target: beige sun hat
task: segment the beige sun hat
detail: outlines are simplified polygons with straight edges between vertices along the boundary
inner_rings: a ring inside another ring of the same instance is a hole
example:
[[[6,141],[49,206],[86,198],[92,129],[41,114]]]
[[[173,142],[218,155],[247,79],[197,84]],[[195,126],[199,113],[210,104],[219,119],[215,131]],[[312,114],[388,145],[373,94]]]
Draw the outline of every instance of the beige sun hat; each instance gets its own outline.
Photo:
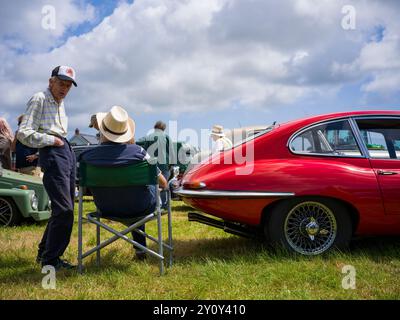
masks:
[[[110,141],[118,143],[124,143],[130,141],[134,137],[135,131],[135,122],[128,115],[125,109],[119,106],[113,106],[109,112],[105,113],[101,112],[96,114],[97,123],[100,131],[102,135],[103,135]]]
[[[221,137],[225,136],[224,132],[223,131],[223,126],[221,125],[214,125],[212,129],[211,135],[213,135]]]

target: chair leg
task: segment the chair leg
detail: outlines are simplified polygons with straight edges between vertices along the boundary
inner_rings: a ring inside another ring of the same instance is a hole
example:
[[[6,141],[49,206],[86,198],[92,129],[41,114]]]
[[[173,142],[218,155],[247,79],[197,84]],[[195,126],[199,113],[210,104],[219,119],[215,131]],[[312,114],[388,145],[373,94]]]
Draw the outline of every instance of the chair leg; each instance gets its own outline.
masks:
[[[157,213],[158,236],[158,243],[159,249],[158,247],[158,252],[160,256],[163,256],[163,246],[162,231],[161,214],[160,195],[159,188],[158,184],[156,187],[157,191],[157,203],[156,207]],[[160,275],[163,275],[164,273],[164,264],[162,259],[161,258],[159,263],[160,265]]]
[[[96,245],[99,246],[100,244],[100,226],[98,225],[96,225]],[[96,263],[97,267],[100,267],[101,257],[101,251],[99,248],[96,253]],[[101,219],[99,214],[97,214],[97,221],[100,222],[100,218]]]
[[[162,256],[163,256],[163,244],[161,224],[161,213],[160,211],[157,218],[158,226],[158,235],[159,255]],[[160,275],[163,275],[164,273],[164,264],[162,259],[160,259]]]
[[[83,271],[82,251],[83,243],[82,225],[83,213],[83,188],[79,186],[79,199],[78,228],[78,271],[81,275]]]

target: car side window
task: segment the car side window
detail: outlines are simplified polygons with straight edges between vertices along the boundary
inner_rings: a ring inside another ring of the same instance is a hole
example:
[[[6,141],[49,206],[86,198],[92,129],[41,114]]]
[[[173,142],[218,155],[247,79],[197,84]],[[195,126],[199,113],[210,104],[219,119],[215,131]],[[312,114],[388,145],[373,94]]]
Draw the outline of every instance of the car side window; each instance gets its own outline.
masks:
[[[400,159],[400,119],[360,119],[356,121],[358,126],[363,140],[367,148],[371,158],[382,159]]]
[[[308,154],[318,154],[338,156],[361,156],[360,150],[357,144],[349,122],[346,120],[342,120],[318,125],[301,132],[291,140],[290,147],[291,151],[295,153]]]

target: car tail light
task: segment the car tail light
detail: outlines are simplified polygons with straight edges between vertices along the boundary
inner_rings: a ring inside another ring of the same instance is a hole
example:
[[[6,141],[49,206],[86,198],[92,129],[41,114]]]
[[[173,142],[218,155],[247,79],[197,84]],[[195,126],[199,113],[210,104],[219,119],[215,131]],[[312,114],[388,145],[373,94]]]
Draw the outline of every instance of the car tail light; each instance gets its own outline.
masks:
[[[26,185],[21,185],[19,186],[18,187],[18,188],[24,190],[28,190],[28,186]]]
[[[184,188],[187,189],[202,189],[206,187],[206,184],[203,182],[197,181],[193,181],[195,182],[188,182],[184,183]]]

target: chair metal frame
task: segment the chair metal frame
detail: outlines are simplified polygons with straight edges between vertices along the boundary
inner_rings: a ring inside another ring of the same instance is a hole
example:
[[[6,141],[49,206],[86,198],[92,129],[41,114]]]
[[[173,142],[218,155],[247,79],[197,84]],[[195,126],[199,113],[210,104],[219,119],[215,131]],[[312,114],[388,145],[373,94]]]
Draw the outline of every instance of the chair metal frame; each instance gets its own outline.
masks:
[[[167,200],[167,212],[162,212],[160,201],[160,195],[156,165],[143,161],[144,162],[124,166],[124,168],[129,170],[129,167],[136,168],[141,165],[140,170],[148,170],[143,174],[148,176],[147,180],[156,186],[156,206],[155,211],[145,216],[139,218],[132,224],[122,231],[118,231],[112,228],[108,225],[102,222],[98,210],[94,212],[89,213],[85,219],[83,216],[83,202],[84,188],[91,187],[111,187],[119,186],[118,183],[109,179],[120,167],[98,167],[87,164],[82,161],[79,165],[79,205],[78,228],[78,273],[83,274],[83,259],[96,252],[96,265],[100,266],[101,255],[100,250],[119,239],[123,239],[135,247],[140,249],[159,260],[159,265],[160,275],[165,274],[164,263],[165,259],[164,248],[169,254],[168,267],[172,266],[173,260],[172,224],[171,213],[171,198],[170,191],[167,190],[168,199]],[[96,225],[96,246],[83,253],[83,220]],[[132,231],[139,233],[157,244],[158,251],[153,250],[140,244],[125,235]],[[157,238],[156,238],[137,228],[153,220],[157,220]],[[162,225],[161,217],[163,213],[167,213],[168,219],[168,243],[163,242]],[[95,170],[93,169],[108,173],[108,179],[107,176],[99,182],[94,182],[90,174],[90,169]],[[101,242],[100,233],[101,228],[104,229],[115,235]],[[122,221],[135,220],[131,217],[126,219],[122,218],[114,218],[108,216],[104,219],[125,223]],[[134,186],[143,185],[133,182],[123,186]]]

